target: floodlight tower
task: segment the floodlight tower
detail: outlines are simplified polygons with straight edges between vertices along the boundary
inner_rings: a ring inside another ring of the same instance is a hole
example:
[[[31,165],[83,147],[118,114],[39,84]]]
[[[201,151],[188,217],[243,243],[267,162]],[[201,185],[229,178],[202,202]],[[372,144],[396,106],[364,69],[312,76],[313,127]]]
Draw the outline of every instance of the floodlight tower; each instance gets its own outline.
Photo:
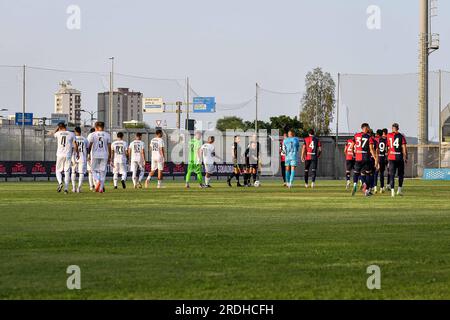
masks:
[[[431,24],[432,18],[436,16],[437,8],[437,0],[419,0],[420,4],[420,24],[419,47],[419,107],[418,140],[418,160],[417,167],[419,176],[423,175],[423,170],[425,166],[426,152],[426,146],[428,143],[428,103],[429,99],[428,95],[429,81],[429,55],[433,52],[439,49],[439,34],[431,34]]]

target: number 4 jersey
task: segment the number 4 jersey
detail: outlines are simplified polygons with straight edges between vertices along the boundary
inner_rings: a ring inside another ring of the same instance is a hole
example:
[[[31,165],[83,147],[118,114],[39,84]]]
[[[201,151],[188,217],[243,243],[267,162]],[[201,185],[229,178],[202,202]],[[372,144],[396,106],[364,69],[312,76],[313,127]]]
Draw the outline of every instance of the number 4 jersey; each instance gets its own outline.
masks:
[[[393,161],[400,161],[404,160],[403,155],[403,145],[406,145],[406,141],[405,137],[401,134],[397,132],[398,133],[389,133],[387,137],[388,147],[388,160]]]
[[[73,150],[73,142],[75,138],[75,136],[73,132],[65,131],[57,131],[54,135],[54,136],[57,140],[57,154],[56,154],[58,158],[63,157],[67,158],[71,158]]]

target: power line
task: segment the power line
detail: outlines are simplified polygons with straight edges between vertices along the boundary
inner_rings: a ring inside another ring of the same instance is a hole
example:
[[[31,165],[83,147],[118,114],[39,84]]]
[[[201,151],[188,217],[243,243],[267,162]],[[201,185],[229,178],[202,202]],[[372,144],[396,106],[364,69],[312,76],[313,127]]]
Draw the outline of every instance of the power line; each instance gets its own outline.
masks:
[[[260,87],[259,86],[259,90],[274,94],[285,95],[301,95],[304,93],[300,91],[296,92],[284,92],[278,91],[267,89]]]

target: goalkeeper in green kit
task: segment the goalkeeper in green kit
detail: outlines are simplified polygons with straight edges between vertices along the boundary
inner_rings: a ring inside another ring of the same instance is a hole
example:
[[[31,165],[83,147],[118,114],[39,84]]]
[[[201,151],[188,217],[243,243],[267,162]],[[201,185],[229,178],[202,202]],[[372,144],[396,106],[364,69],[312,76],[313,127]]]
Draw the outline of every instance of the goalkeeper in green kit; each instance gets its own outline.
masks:
[[[203,181],[202,173],[201,152],[201,148],[203,143],[202,140],[202,133],[198,131],[194,134],[194,138],[189,141],[188,149],[189,155],[188,164],[188,168],[186,178],[186,188],[189,188],[191,186],[189,184],[192,173],[194,173],[197,175],[197,179],[199,183],[201,188],[204,188]]]

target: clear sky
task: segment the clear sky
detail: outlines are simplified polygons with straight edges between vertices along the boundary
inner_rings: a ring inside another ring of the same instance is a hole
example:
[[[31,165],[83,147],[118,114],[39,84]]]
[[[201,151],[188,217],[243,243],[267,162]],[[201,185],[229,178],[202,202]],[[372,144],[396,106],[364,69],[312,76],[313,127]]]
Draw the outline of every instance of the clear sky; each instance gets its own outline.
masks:
[[[417,71],[418,53],[418,0],[228,0],[224,1],[208,0],[121,0],[0,0],[0,65],[21,65],[44,66],[75,70],[109,71],[108,57],[116,56],[117,72],[167,78],[183,78],[189,75],[193,87],[200,95],[217,97],[218,101],[229,104],[243,102],[253,97],[257,81],[265,88],[282,91],[303,91],[305,73],[319,65],[334,76],[338,73],[408,73]],[[39,115],[48,114],[53,111],[53,94],[62,75],[36,77],[30,77],[28,104],[30,109]],[[441,49],[431,57],[431,69],[450,69],[450,49],[448,40],[450,36],[450,1],[439,1],[439,16],[435,19],[434,31],[441,33]],[[0,78],[0,93],[7,108],[14,110],[21,107],[17,90],[10,90],[3,74]],[[367,17],[366,8],[375,4],[381,8],[381,30],[369,30],[366,25]],[[79,5],[81,12],[81,30],[69,30],[66,26],[68,5]],[[84,94],[83,100],[95,109],[96,100],[95,91],[107,89],[107,78],[103,77],[98,88],[92,92],[80,83],[74,83]],[[51,92],[45,96],[36,92],[46,80]],[[239,109],[243,117],[251,118],[252,110]],[[263,108],[261,118],[267,118],[274,111]],[[295,107],[286,109],[284,113],[296,114]],[[121,87],[127,83],[116,83]]]

